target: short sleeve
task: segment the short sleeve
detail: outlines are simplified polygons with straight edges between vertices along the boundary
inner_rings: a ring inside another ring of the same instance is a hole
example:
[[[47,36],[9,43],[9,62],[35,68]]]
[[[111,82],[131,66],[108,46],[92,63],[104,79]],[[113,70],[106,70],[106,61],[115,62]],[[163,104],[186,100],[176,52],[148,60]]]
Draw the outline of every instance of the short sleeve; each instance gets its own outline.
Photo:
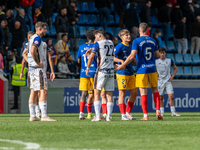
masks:
[[[93,47],[92,50],[93,53],[95,53],[99,51],[99,44],[100,43],[96,42]]]
[[[28,44],[26,43],[23,48],[23,52],[25,49],[26,47],[27,49]]]
[[[173,60],[171,58],[171,66],[174,66],[175,64]]]
[[[114,50],[114,55],[118,56],[120,52],[121,48],[121,46],[117,45]]]
[[[51,52],[52,49],[51,48],[47,46],[47,52]]]
[[[41,42],[41,37],[37,36],[38,37],[35,37],[33,41],[33,45],[37,46],[38,48],[40,46]]]
[[[81,46],[80,46],[78,51],[77,58],[80,59],[81,59]]]
[[[138,52],[138,49],[137,40],[134,40],[132,44],[132,50],[137,50]]]

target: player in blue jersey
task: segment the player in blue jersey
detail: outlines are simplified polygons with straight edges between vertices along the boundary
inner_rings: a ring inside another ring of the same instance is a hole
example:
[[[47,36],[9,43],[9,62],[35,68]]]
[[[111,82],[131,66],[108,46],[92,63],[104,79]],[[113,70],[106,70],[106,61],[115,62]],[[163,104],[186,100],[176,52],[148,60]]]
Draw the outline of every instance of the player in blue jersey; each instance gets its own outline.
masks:
[[[136,83],[136,87],[139,87],[140,92],[141,96],[141,102],[144,115],[144,117],[140,120],[149,120],[147,112],[148,99],[147,98],[147,88],[149,87],[148,83],[150,84],[153,94],[154,101],[156,108],[156,116],[158,120],[162,120],[163,119],[160,113],[160,96],[158,90],[158,84],[156,67],[155,62],[155,57],[159,59],[159,54],[158,47],[156,41],[152,38],[147,36],[148,24],[146,23],[141,23],[139,27],[140,38],[138,38],[133,41],[131,54],[129,56],[126,60],[122,65],[118,65],[118,69],[121,70],[125,70],[126,66],[136,57],[137,61],[137,68]]]
[[[122,120],[135,120],[130,113],[133,107],[137,94],[137,89],[135,85],[136,80],[135,79],[132,62],[131,62],[126,66],[125,70],[117,70],[116,75],[118,86],[119,91],[119,95],[118,102],[120,110],[122,116]],[[117,58],[123,61],[117,63],[119,64],[123,63],[130,54],[131,52],[131,46],[129,43],[131,40],[130,32],[126,29],[122,29],[118,34],[122,41],[122,43],[118,44],[115,48],[114,54],[116,58]],[[127,102],[127,108],[125,105],[124,101],[126,90],[129,90],[131,94],[130,97]]]
[[[88,38],[88,43],[82,44],[79,48],[78,54],[77,56],[79,65],[81,62],[81,68],[80,79],[79,90],[83,92],[82,93],[80,100],[80,110],[79,119],[85,119],[84,114],[84,109],[86,101],[86,98],[89,92],[89,95],[87,101],[87,108],[88,114],[87,118],[90,119],[91,119],[92,108],[93,102],[93,87],[94,77],[97,67],[97,62],[96,55],[92,63],[89,73],[90,77],[86,76],[86,71],[87,67],[88,57],[85,57],[85,53],[86,53],[88,49],[92,48],[94,44],[95,37],[93,34],[94,30],[89,30],[86,32],[87,40]]]

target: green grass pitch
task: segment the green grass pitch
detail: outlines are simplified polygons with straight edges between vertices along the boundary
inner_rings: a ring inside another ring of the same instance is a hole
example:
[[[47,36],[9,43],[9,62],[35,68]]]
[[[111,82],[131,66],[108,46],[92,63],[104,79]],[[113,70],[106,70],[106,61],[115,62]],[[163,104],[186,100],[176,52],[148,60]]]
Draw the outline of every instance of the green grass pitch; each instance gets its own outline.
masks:
[[[40,149],[65,150],[73,150],[104,149],[108,150],[109,149],[131,150],[135,149],[146,150],[156,150],[154,149],[163,150],[200,150],[200,113],[180,113],[182,117],[171,117],[171,113],[165,113],[164,120],[162,121],[157,121],[154,113],[149,113],[150,121],[139,121],[142,117],[142,113],[133,113],[133,116],[138,119],[135,121],[121,121],[121,116],[118,112],[111,115],[113,118],[111,122],[106,122],[102,120],[101,122],[91,122],[91,120],[78,120],[78,114],[49,114],[50,117],[59,121],[55,122],[29,122],[29,114],[0,114],[0,149],[22,149],[27,148],[25,143],[29,142],[30,149],[35,149],[34,144],[31,148],[30,143],[34,143],[39,145]],[[13,140],[17,140],[19,142],[13,142]]]

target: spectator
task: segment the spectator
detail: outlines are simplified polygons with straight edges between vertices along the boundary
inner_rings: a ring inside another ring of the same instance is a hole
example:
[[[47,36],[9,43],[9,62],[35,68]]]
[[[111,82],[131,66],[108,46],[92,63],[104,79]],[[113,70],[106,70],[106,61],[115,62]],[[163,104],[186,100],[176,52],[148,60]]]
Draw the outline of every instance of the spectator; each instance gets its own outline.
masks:
[[[52,39],[49,38],[46,40],[47,46],[50,50],[51,48],[51,56],[55,65],[57,65],[57,55],[53,45]]]
[[[2,20],[0,26],[1,24],[2,29],[3,27],[4,35],[4,42],[3,46],[5,51],[5,54],[7,54],[7,51],[10,44],[10,33],[9,29],[7,25],[7,20]]]
[[[0,69],[4,70],[4,65],[2,52],[0,52]]]
[[[6,13],[7,19],[9,30],[11,33],[14,28],[14,26],[15,20],[13,10],[9,9]]]
[[[60,9],[66,7],[67,7],[68,3],[68,0],[60,0]]]
[[[45,18],[43,14],[42,12],[41,14],[41,10],[40,7],[36,7],[35,9],[35,13],[33,22],[34,24],[39,21],[44,22],[45,22]]]
[[[72,0],[71,1],[69,6],[67,6],[67,12],[68,10],[67,15],[67,16],[69,20],[70,23],[71,21],[72,20],[77,19],[75,18],[81,15],[79,14],[77,14],[77,12],[76,1],[72,1]]]
[[[178,53],[183,55],[187,53],[188,46],[187,45],[186,29],[186,24],[185,26],[186,21],[186,17],[182,17],[182,20],[178,22],[175,28],[175,32],[174,32],[176,40],[177,38],[178,44]]]
[[[134,26],[138,26],[139,24],[137,11],[136,9],[137,3],[133,2],[132,3],[131,1],[130,8],[125,11],[124,19],[123,21],[124,23],[124,27],[128,28],[129,32],[130,30],[130,33],[133,27]]]
[[[57,40],[58,42],[61,38],[61,35],[64,34],[68,34],[69,29],[67,28],[69,28],[67,14],[67,10],[66,8],[62,8],[60,12],[56,18],[55,25],[57,33]]]
[[[20,78],[20,75],[22,66],[21,62],[22,60],[21,58],[17,58],[17,64],[13,66],[11,72],[12,80],[11,84],[13,85],[14,95],[14,106],[10,109],[18,109],[18,99],[20,92],[20,88],[21,86],[25,86],[26,84],[26,75],[28,71],[28,69],[26,66],[23,72],[23,76],[21,80]]]
[[[163,47],[163,43],[161,38],[161,34],[162,34],[160,30],[156,29],[155,32],[158,36],[156,36],[158,41],[158,43],[157,43],[159,48]]]
[[[170,2],[171,4],[172,2],[172,5],[171,10],[172,10],[177,2],[177,0],[165,0],[166,4]]]
[[[17,52],[17,55],[20,56],[21,56],[21,51],[22,45],[25,39],[25,37],[24,28],[23,30],[19,21],[16,21],[15,24],[15,29],[13,31],[12,36],[13,34],[12,38],[12,42],[11,45],[14,52]]]
[[[69,28],[69,35],[68,35],[71,47],[72,52],[73,51],[75,57],[75,52],[79,51],[78,50],[78,42],[80,39],[80,31],[78,25],[76,25],[75,19],[71,19],[71,24]]]
[[[155,39],[156,42],[159,48],[159,39],[158,41],[159,34],[156,32],[154,32],[152,38]]]
[[[3,46],[4,38],[4,32],[2,27],[0,25],[0,51],[1,51],[3,55],[5,55],[4,52]]]
[[[195,17],[200,16],[200,7],[198,3],[196,2],[198,1],[194,1],[194,9]]]
[[[114,45],[115,48],[118,44],[118,38],[116,37],[112,37],[112,41]]]
[[[134,27],[132,28],[131,37],[131,42],[132,44],[133,40],[137,38],[138,36],[139,31],[138,27]]]
[[[6,20],[6,16],[2,9],[1,5],[0,8],[0,23],[2,20]]]
[[[29,20],[29,24],[30,28],[30,30],[33,23],[32,12],[32,6],[35,0],[21,0],[20,5],[25,9],[26,13],[27,16]]]
[[[174,6],[173,10],[171,12],[171,24],[173,29],[175,29],[176,24],[181,20],[183,15],[182,16],[182,12],[180,8],[180,4],[178,3],[177,2]]]
[[[9,9],[13,11],[13,13],[14,19],[16,17],[18,9],[19,9],[20,4],[20,0],[7,0],[7,6],[6,4],[7,8],[8,9]]]
[[[66,58],[65,55],[61,55],[63,56],[60,56],[60,59],[58,65],[58,69],[59,73],[60,73],[62,74],[58,74],[57,77],[60,78],[66,79],[67,75],[71,73],[69,70],[68,66],[66,62]]]
[[[34,10],[37,6],[38,7],[40,8],[40,11],[43,7],[43,0],[35,0],[32,6]]]
[[[192,29],[191,38],[192,36],[191,41],[191,46],[190,53],[192,57],[193,55],[195,46],[196,46],[196,50],[195,53],[198,54],[199,54],[200,46],[200,16],[197,16],[197,21],[192,24]]]
[[[184,10],[186,5],[188,2],[188,0],[177,0],[177,3],[181,4],[180,5],[180,9],[183,11]]]
[[[127,9],[126,6],[128,4],[128,0],[114,0],[115,11],[118,13],[120,19],[119,23],[119,27],[123,27],[123,20],[126,9]]]
[[[100,26],[105,27],[107,27],[109,25],[110,21],[110,9],[109,11],[110,5],[111,5],[110,0],[95,0],[95,7],[99,10],[100,20]],[[104,17],[106,18],[106,22],[104,24]]]
[[[67,42],[68,41],[68,37],[67,34],[62,34],[61,38],[62,36],[62,40],[60,40],[56,43],[55,48],[56,51],[58,55],[58,59],[60,59],[61,56],[64,55],[67,57],[68,54],[69,56],[69,51],[70,53]]]
[[[163,38],[166,46],[167,48],[167,43],[169,36],[170,31],[171,17],[170,15],[171,11],[172,4],[173,3],[169,2],[165,5],[167,6],[162,6],[164,7],[160,8],[159,15],[159,20],[161,23],[163,31]]]
[[[76,70],[78,69],[78,65],[76,61],[75,63],[72,58],[72,55],[68,55],[67,62],[68,67],[71,74],[71,75],[66,76],[69,78],[67,79],[75,79]]]
[[[151,23],[151,10],[150,9],[151,5],[151,1],[149,0],[148,0],[141,10],[140,16],[141,22],[146,22],[149,26]]]
[[[43,12],[45,17],[46,23],[47,21],[48,19],[48,25],[51,26],[52,24],[53,9],[54,5],[56,4],[56,0],[43,0],[43,4],[44,8],[43,6]]]
[[[186,22],[186,31],[187,39],[190,40],[191,38],[192,25],[193,21],[194,23],[196,19],[195,20],[195,15],[193,11],[193,6],[190,2],[186,7],[184,12],[184,16],[185,16],[187,21]]]
[[[7,1],[8,0],[0,0],[0,6],[4,12],[5,8],[6,10]]]
[[[25,36],[24,34],[25,37],[27,32],[28,32],[25,19],[25,13],[24,9],[19,9],[18,14],[16,17],[16,21],[19,21],[22,29],[26,32],[24,32]]]

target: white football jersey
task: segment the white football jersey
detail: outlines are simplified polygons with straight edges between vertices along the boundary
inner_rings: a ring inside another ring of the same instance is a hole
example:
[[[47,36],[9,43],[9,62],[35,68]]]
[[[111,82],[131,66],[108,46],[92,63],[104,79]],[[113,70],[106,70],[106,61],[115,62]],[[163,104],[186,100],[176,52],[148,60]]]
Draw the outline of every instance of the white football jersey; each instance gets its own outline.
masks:
[[[114,73],[114,45],[112,41],[110,40],[103,40],[96,42],[94,45],[92,52],[97,53],[98,61],[98,70],[102,72],[110,74],[110,73]]]
[[[159,76],[159,80],[163,81],[161,82],[166,82],[170,79],[171,75],[171,66],[173,67],[175,64],[173,60],[168,58],[164,59],[166,60],[157,59],[156,62],[156,66],[157,72]]]

